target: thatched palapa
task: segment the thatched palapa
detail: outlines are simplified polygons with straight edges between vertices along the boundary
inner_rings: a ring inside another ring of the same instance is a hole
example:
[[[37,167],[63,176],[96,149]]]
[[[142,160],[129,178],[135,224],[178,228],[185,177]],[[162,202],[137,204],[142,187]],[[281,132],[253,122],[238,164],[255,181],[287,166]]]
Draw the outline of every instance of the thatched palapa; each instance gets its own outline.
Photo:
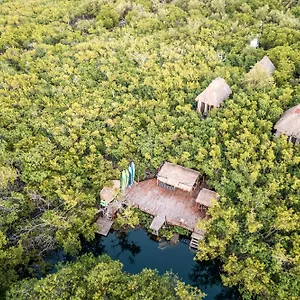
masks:
[[[289,136],[289,141],[291,141],[297,145],[300,141],[300,104],[297,105],[289,109],[285,112],[277,123],[276,123],[274,128],[276,129],[276,135],[284,134],[288,136]]]
[[[157,175],[157,178],[158,182],[161,182],[167,185],[172,187],[181,189],[185,191],[191,192],[196,184],[198,180],[200,173],[194,170],[177,165],[167,162],[166,161]]]
[[[218,198],[217,193],[211,190],[204,188],[203,188],[198,195],[197,200],[196,198],[196,203],[197,203],[206,207],[211,207],[212,203],[212,199],[213,199],[217,200]]]
[[[270,77],[274,72],[276,68],[275,67],[271,60],[266,56],[264,56],[263,59],[256,63],[253,67],[249,72],[250,73],[257,71],[257,70],[266,72]]]
[[[118,193],[120,189],[120,180],[112,180],[112,186],[110,187],[104,187],[100,192],[100,199],[105,201],[107,204],[114,200],[114,199]]]
[[[219,107],[223,101],[229,97],[232,92],[232,90],[231,89],[223,78],[217,77],[219,78],[214,79],[204,91],[196,97],[195,101],[197,101],[197,111],[202,113],[206,113],[212,109],[214,107]]]

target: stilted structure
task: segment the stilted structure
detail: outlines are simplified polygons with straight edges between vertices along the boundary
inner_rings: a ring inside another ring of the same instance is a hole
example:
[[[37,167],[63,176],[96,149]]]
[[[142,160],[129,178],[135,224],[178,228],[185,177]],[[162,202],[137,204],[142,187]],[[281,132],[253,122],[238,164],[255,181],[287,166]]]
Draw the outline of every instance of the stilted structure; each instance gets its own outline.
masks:
[[[214,79],[204,91],[196,97],[195,101],[197,101],[197,111],[202,113],[203,114],[207,114],[212,108],[216,107],[220,107],[220,106],[224,100],[228,98],[232,92],[232,90],[231,89],[223,78],[217,77],[218,78]]]
[[[182,227],[190,231],[195,231],[198,220],[203,218],[206,215],[197,209],[196,208],[196,198],[199,192],[199,186],[191,192],[182,190],[178,188],[171,190],[157,184],[157,179],[149,179],[134,185],[123,194],[127,204],[137,208],[155,217],[154,218],[150,228],[152,229],[154,234],[157,234],[159,230],[164,223]]]
[[[276,135],[278,136],[282,134],[288,136],[288,140],[293,143],[296,144],[300,143],[300,104],[297,105],[289,109],[284,113],[280,119],[275,125],[274,127],[276,131]]]
[[[118,201],[113,201],[117,196],[119,192],[120,188],[120,181],[118,180],[113,180],[112,182],[112,186],[108,187],[104,187],[100,192],[100,207],[97,213],[99,215],[100,215],[96,222],[97,227],[97,231],[96,232],[102,235],[107,236],[108,232],[109,232],[111,227],[113,224],[113,220],[117,211],[122,207],[122,203]]]
[[[211,190],[204,188],[203,188],[198,195],[196,199],[196,202],[198,207],[200,211],[206,211],[207,208],[211,207],[213,199],[218,200],[218,196],[217,193]]]
[[[97,228],[96,232],[101,235],[106,236],[107,236],[110,230],[112,225],[113,225],[113,221],[108,219],[104,217],[99,217],[97,221],[96,222]]]

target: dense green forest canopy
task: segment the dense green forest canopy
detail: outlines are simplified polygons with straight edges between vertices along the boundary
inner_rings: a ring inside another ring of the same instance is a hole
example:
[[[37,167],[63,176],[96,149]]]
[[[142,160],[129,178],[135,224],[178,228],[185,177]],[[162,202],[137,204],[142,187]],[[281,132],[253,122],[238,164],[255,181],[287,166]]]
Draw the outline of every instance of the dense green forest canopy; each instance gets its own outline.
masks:
[[[169,274],[159,276],[156,270],[144,269],[140,274],[134,275],[129,275],[122,272],[122,263],[111,260],[108,256],[104,256],[96,258],[90,255],[86,255],[79,258],[73,263],[68,263],[56,273],[39,280],[35,279],[25,280],[14,285],[8,294],[8,298],[17,300],[38,299],[52,300],[63,299],[67,300],[72,299],[123,299],[138,300],[142,299],[165,300],[171,300],[175,299],[182,300],[201,300],[204,295],[195,288],[188,287],[178,280],[176,276]]]
[[[137,164],[137,176],[141,180],[152,174],[165,160],[199,170],[221,197],[221,201],[210,210],[211,219],[201,224],[206,230],[206,236],[199,246],[198,259],[220,258],[223,264],[223,282],[229,286],[237,286],[245,299],[295,299],[300,295],[299,178],[300,147],[287,142],[286,137],[275,137],[272,130],[275,123],[286,109],[300,102],[299,76],[300,72],[300,7],[298,1],[259,0],[168,0],[113,0],[17,0],[0,2],[0,226],[0,290],[4,293],[18,278],[33,276],[36,264],[43,266],[42,254],[59,246],[69,253],[76,254],[80,249],[80,238],[94,239],[93,223],[99,191],[110,179],[118,178],[122,169],[132,160]],[[208,118],[202,119],[195,111],[195,97],[217,76],[224,78],[234,92],[221,108],[212,110]],[[250,78],[245,73],[266,54],[277,68],[272,77]],[[259,38],[259,49],[249,47],[251,39]]]

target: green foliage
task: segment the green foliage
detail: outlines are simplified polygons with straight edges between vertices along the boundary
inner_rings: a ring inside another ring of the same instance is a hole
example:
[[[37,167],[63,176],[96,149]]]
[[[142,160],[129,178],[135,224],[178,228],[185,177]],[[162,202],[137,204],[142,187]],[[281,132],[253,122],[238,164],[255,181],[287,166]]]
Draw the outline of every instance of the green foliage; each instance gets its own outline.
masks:
[[[151,233],[150,225],[153,219],[152,215],[147,214],[136,208],[129,206],[119,212],[115,220],[113,225],[114,229],[118,230],[122,229],[122,230],[130,228],[142,227],[146,229]],[[190,231],[181,227],[169,225],[164,225],[159,231],[159,236],[167,239],[165,240],[170,240],[175,233],[185,236],[190,236]]]
[[[120,171],[131,159],[136,163],[138,179],[142,180],[155,172],[162,162],[166,160],[199,170],[223,200],[210,210],[211,218],[202,224],[207,235],[200,245],[199,259],[218,257],[223,261],[224,281],[227,285],[238,285],[244,298],[277,299],[292,299],[299,295],[299,146],[294,147],[283,137],[277,138],[272,135],[272,127],[286,109],[298,103],[300,92],[298,78],[300,73],[299,44],[299,9],[295,1],[268,1],[251,0],[206,1],[106,0],[35,0],[27,1],[1,1],[0,18],[0,216],[2,242],[1,271],[9,273],[4,289],[22,273],[27,272],[41,255],[59,245],[74,255],[80,250],[80,236],[91,240],[94,235],[94,221],[99,190],[111,179],[119,178]],[[201,120],[193,107],[195,97],[217,76],[224,77],[234,92],[221,109],[214,109],[206,120]],[[277,67],[272,79],[268,78],[262,81],[244,76],[266,53]],[[121,224],[142,224],[140,216],[130,212]],[[260,48],[249,49],[249,41],[259,35]],[[20,271],[18,254],[21,248],[24,262]],[[118,24],[124,18],[127,22],[122,27]],[[10,257],[16,251],[16,259]]]
[[[76,262],[72,263],[68,263],[64,266],[59,266],[58,271],[54,274],[49,274],[45,278],[38,280],[36,279],[24,280],[14,285],[7,294],[7,299],[111,299],[178,299],[187,300],[200,299],[205,295],[199,290],[180,282],[176,276],[167,273],[159,277],[158,271],[145,269],[140,274],[132,275],[122,272],[122,265],[120,262],[111,260],[108,256],[93,257],[92,255],[86,255],[78,258]]]
[[[5,166],[1,166],[0,169],[0,189],[3,189],[7,188],[8,184],[13,182],[17,177],[16,171],[10,167]]]
[[[122,210],[118,213],[117,217],[114,222],[116,228],[122,228],[122,229],[130,227],[133,228],[137,227],[140,223],[139,214],[136,209],[135,209],[130,206],[128,206]]]
[[[130,227],[132,228],[141,227],[145,228],[149,230],[149,228],[153,218],[152,216],[146,213],[145,213],[138,209],[130,206],[128,206],[124,209],[119,211],[113,225],[115,230],[123,229],[127,229]]]
[[[100,11],[97,17],[97,19],[102,21],[104,27],[108,29],[110,29],[114,27],[118,24],[119,18],[118,12],[115,10],[114,10],[113,6],[109,5],[102,5],[100,9]]]
[[[190,235],[190,231],[181,227],[169,225],[164,225],[159,231],[159,235],[160,237],[164,237],[167,240],[171,240],[172,236],[173,238],[174,233],[177,233],[184,236],[188,236]]]
[[[21,270],[21,266],[27,264],[23,259],[23,250],[21,245],[13,247],[8,247],[7,243],[8,243],[6,238],[4,234],[0,230],[0,297],[2,297],[6,289],[9,288],[10,284],[18,279],[18,270]]]

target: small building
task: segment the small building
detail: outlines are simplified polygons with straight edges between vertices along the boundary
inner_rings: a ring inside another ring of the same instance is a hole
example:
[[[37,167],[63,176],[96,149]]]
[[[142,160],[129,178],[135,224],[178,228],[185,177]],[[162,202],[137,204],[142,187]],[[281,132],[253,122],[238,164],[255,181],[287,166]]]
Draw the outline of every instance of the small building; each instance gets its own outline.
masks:
[[[195,101],[197,101],[197,111],[205,114],[209,112],[212,108],[216,107],[220,107],[221,103],[226,99],[229,97],[232,92],[232,90],[231,89],[223,78],[217,77],[217,78],[213,80],[203,92],[196,97]]]
[[[107,205],[114,200],[118,193],[120,189],[120,180],[112,180],[112,186],[108,187],[104,187],[100,192],[100,197],[101,203],[103,203]]]
[[[178,188],[185,191],[191,192],[194,190],[198,183],[200,173],[197,171],[167,162],[166,161],[160,170],[157,175],[157,184],[171,190]]]
[[[293,142],[294,144],[298,144],[300,141],[300,104],[297,105],[289,109],[281,116],[280,120],[276,123],[274,127],[276,131],[276,135],[278,136],[282,134],[286,135],[289,137],[289,141]]]
[[[204,188],[203,188],[198,195],[196,199],[197,207],[198,205],[199,210],[205,210],[210,207],[212,206],[212,199],[218,200],[218,196],[217,193],[211,190]]]
[[[266,56],[264,56],[260,61],[255,64],[249,72],[249,74],[253,73],[254,72],[261,71],[267,73],[270,77],[273,74],[276,68],[275,67],[271,60]]]

